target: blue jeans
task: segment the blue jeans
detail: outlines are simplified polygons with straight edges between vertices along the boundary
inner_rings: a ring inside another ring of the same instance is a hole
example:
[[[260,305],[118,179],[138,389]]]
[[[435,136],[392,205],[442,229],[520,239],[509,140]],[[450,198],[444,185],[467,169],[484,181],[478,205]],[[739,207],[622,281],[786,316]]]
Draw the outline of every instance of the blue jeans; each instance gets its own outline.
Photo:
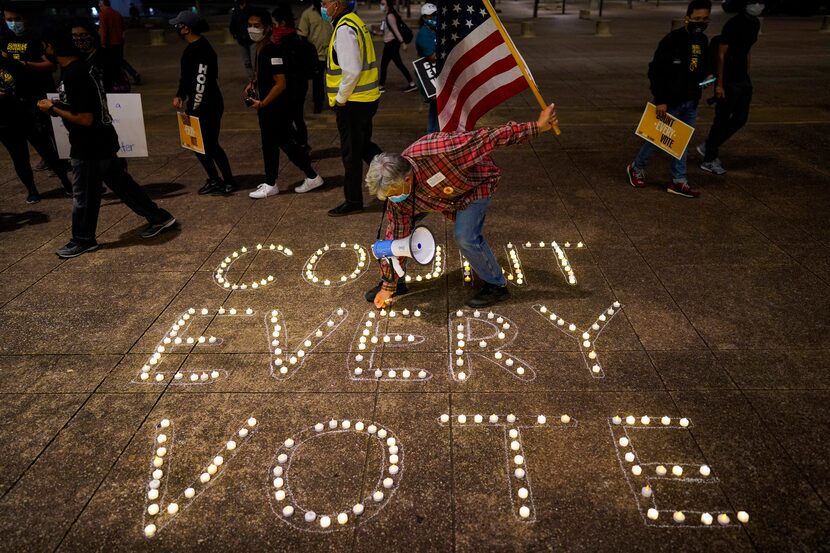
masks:
[[[693,127],[695,126],[698,106],[698,101],[692,100],[676,105],[668,107],[667,113],[675,117],[681,121]],[[680,159],[672,158],[671,167],[672,179],[675,184],[687,183],[687,159],[688,147]],[[643,144],[637,156],[632,165],[633,169],[637,171],[643,171],[647,165],[650,158],[659,148],[646,140]]]
[[[454,227],[454,238],[462,253],[469,262],[478,277],[488,283],[502,286],[506,286],[506,279],[492,251],[481,233],[490,199],[486,198],[474,201],[465,209],[456,213],[456,219]]]
[[[432,99],[427,103],[429,104],[428,117],[427,133],[433,133],[439,131],[439,127],[437,110],[436,99]]]

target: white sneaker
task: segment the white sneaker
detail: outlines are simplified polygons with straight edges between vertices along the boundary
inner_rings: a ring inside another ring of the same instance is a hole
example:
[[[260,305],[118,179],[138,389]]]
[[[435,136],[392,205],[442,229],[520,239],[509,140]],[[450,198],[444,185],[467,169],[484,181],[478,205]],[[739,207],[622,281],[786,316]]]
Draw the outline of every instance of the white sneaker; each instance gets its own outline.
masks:
[[[277,185],[269,185],[266,183],[261,183],[255,191],[249,193],[249,197],[253,199],[262,199],[279,194],[279,190]]]
[[[298,186],[295,190],[295,192],[300,193],[304,193],[310,191],[319,187],[323,185],[324,181],[322,177],[318,173],[318,176],[313,179],[305,178],[302,185]]]
[[[700,143],[696,148],[697,153],[702,157],[705,157],[706,154],[705,143]]]

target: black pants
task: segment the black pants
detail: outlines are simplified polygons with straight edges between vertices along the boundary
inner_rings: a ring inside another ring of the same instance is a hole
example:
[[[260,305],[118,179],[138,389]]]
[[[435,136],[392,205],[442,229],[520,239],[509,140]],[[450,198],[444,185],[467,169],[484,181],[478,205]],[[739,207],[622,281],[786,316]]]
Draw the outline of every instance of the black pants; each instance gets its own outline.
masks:
[[[711,161],[719,157],[719,148],[740,129],[744,126],[748,119],[753,90],[752,82],[748,79],[733,83],[726,83],[724,87],[725,91],[725,98],[718,100],[716,104],[715,117],[706,142],[704,161]]]
[[[279,171],[280,149],[284,152],[292,163],[302,171],[307,178],[314,178],[318,175],[311,166],[311,162],[307,151],[301,148],[296,139],[296,133],[289,113],[281,113],[270,106],[259,111],[258,115],[261,134],[262,149],[266,183],[270,185],[276,184]]]
[[[67,164],[59,159],[57,151],[52,140],[53,133],[49,116],[41,111],[36,107],[37,99],[25,100],[22,116],[25,121],[24,126],[25,138],[41,157],[49,169],[55,173],[60,180],[65,190],[72,190],[72,185],[67,175]]]
[[[292,122],[296,131],[296,139],[300,146],[308,146],[308,131],[306,123],[304,119],[304,111],[305,101],[308,90],[308,81],[300,77],[295,85],[294,94],[292,100],[292,114],[291,112]]]
[[[0,141],[7,150],[12,160],[16,174],[21,181],[25,186],[29,194],[39,194],[35,185],[33,173],[30,163],[29,149],[26,137],[19,128],[9,127],[4,127],[0,129]]]
[[[218,179],[217,166],[224,180],[232,183],[234,179],[228,158],[219,142],[219,137],[223,112],[223,106],[207,110],[200,110],[200,113],[195,114],[199,119],[205,153],[196,155],[210,179]]]
[[[138,71],[124,58],[124,43],[119,45],[113,45],[107,48],[107,49],[112,55],[114,65],[123,69],[134,79],[138,76]]]
[[[385,85],[389,62],[393,61],[408,83],[413,83],[412,77],[406,66],[401,59],[400,53],[401,43],[396,39],[384,44],[381,61],[380,76],[380,87]]]
[[[118,158],[114,156],[100,160],[71,160],[73,183],[72,242],[81,245],[96,244],[96,231],[101,201],[102,181],[106,181],[107,185],[120,200],[138,215],[143,217],[151,224],[157,224],[167,220],[172,216],[166,210],[159,208],[123,169],[123,165]]]
[[[318,67],[312,79],[312,84],[313,108],[315,113],[321,112],[325,105],[325,60],[320,60],[318,63]]]
[[[363,172],[363,162],[370,163],[374,156],[381,153],[381,149],[371,141],[372,131],[372,120],[378,108],[378,101],[370,102],[354,102],[350,101],[344,106],[336,109],[336,117],[341,146],[341,151],[345,174],[344,185],[345,200],[349,204],[363,206],[362,188]]]

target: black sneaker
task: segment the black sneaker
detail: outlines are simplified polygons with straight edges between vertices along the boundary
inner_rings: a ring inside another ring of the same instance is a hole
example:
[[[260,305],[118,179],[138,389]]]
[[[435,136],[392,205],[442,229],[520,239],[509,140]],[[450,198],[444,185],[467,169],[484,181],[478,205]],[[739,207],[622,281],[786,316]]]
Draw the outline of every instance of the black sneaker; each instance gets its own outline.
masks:
[[[56,255],[63,259],[73,258],[82,255],[83,253],[95,251],[100,247],[98,243],[96,243],[89,245],[80,245],[70,241],[68,244],[56,251]]]
[[[383,280],[374,287],[366,292],[364,296],[367,302],[373,303],[375,298],[377,294],[381,289]],[[396,290],[392,297],[403,295],[408,293],[408,287],[404,280],[399,280],[397,284]]]
[[[364,211],[363,206],[359,205],[350,204],[347,202],[345,202],[340,205],[328,211],[328,215],[331,217],[339,217],[349,215],[355,213],[360,213]]]
[[[198,190],[198,194],[203,195],[214,193],[223,187],[223,184],[221,180],[216,178],[209,178],[203,186]]]
[[[141,238],[148,239],[153,237],[165,230],[172,227],[176,223],[176,219],[171,215],[168,219],[160,223],[154,224],[149,224],[140,234]]]
[[[228,195],[238,190],[239,188],[238,184],[234,181],[230,180],[231,181],[226,181],[220,185],[217,189],[212,192],[214,194]]]
[[[28,194],[26,201],[27,204],[33,204],[37,203],[41,201],[41,196],[37,192]]]
[[[501,286],[485,283],[484,287],[474,296],[467,301],[467,305],[472,308],[478,308],[490,306],[507,299],[510,297],[510,293],[506,285],[505,286]]]
[[[410,83],[404,90],[403,92],[407,93],[410,92],[417,90],[417,85],[416,87],[415,83]]]

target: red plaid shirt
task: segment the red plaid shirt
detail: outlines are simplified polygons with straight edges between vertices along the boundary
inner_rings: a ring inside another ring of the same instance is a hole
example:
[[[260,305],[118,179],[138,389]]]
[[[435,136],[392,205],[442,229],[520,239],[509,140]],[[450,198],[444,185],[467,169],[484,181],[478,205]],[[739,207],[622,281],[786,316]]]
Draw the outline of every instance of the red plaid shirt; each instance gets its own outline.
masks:
[[[519,123],[511,122],[500,127],[445,133],[428,134],[413,144],[401,154],[412,165],[414,173],[413,190],[408,199],[400,203],[387,202],[387,218],[389,222],[384,239],[399,239],[412,233],[413,203],[415,212],[440,212],[448,219],[454,221],[456,212],[465,209],[471,202],[493,196],[502,171],[494,164],[490,154],[496,147],[522,143],[538,135],[537,123]],[[397,288],[397,276],[388,261],[380,260],[384,290],[393,291]],[[406,258],[400,258],[401,264],[405,264]]]

